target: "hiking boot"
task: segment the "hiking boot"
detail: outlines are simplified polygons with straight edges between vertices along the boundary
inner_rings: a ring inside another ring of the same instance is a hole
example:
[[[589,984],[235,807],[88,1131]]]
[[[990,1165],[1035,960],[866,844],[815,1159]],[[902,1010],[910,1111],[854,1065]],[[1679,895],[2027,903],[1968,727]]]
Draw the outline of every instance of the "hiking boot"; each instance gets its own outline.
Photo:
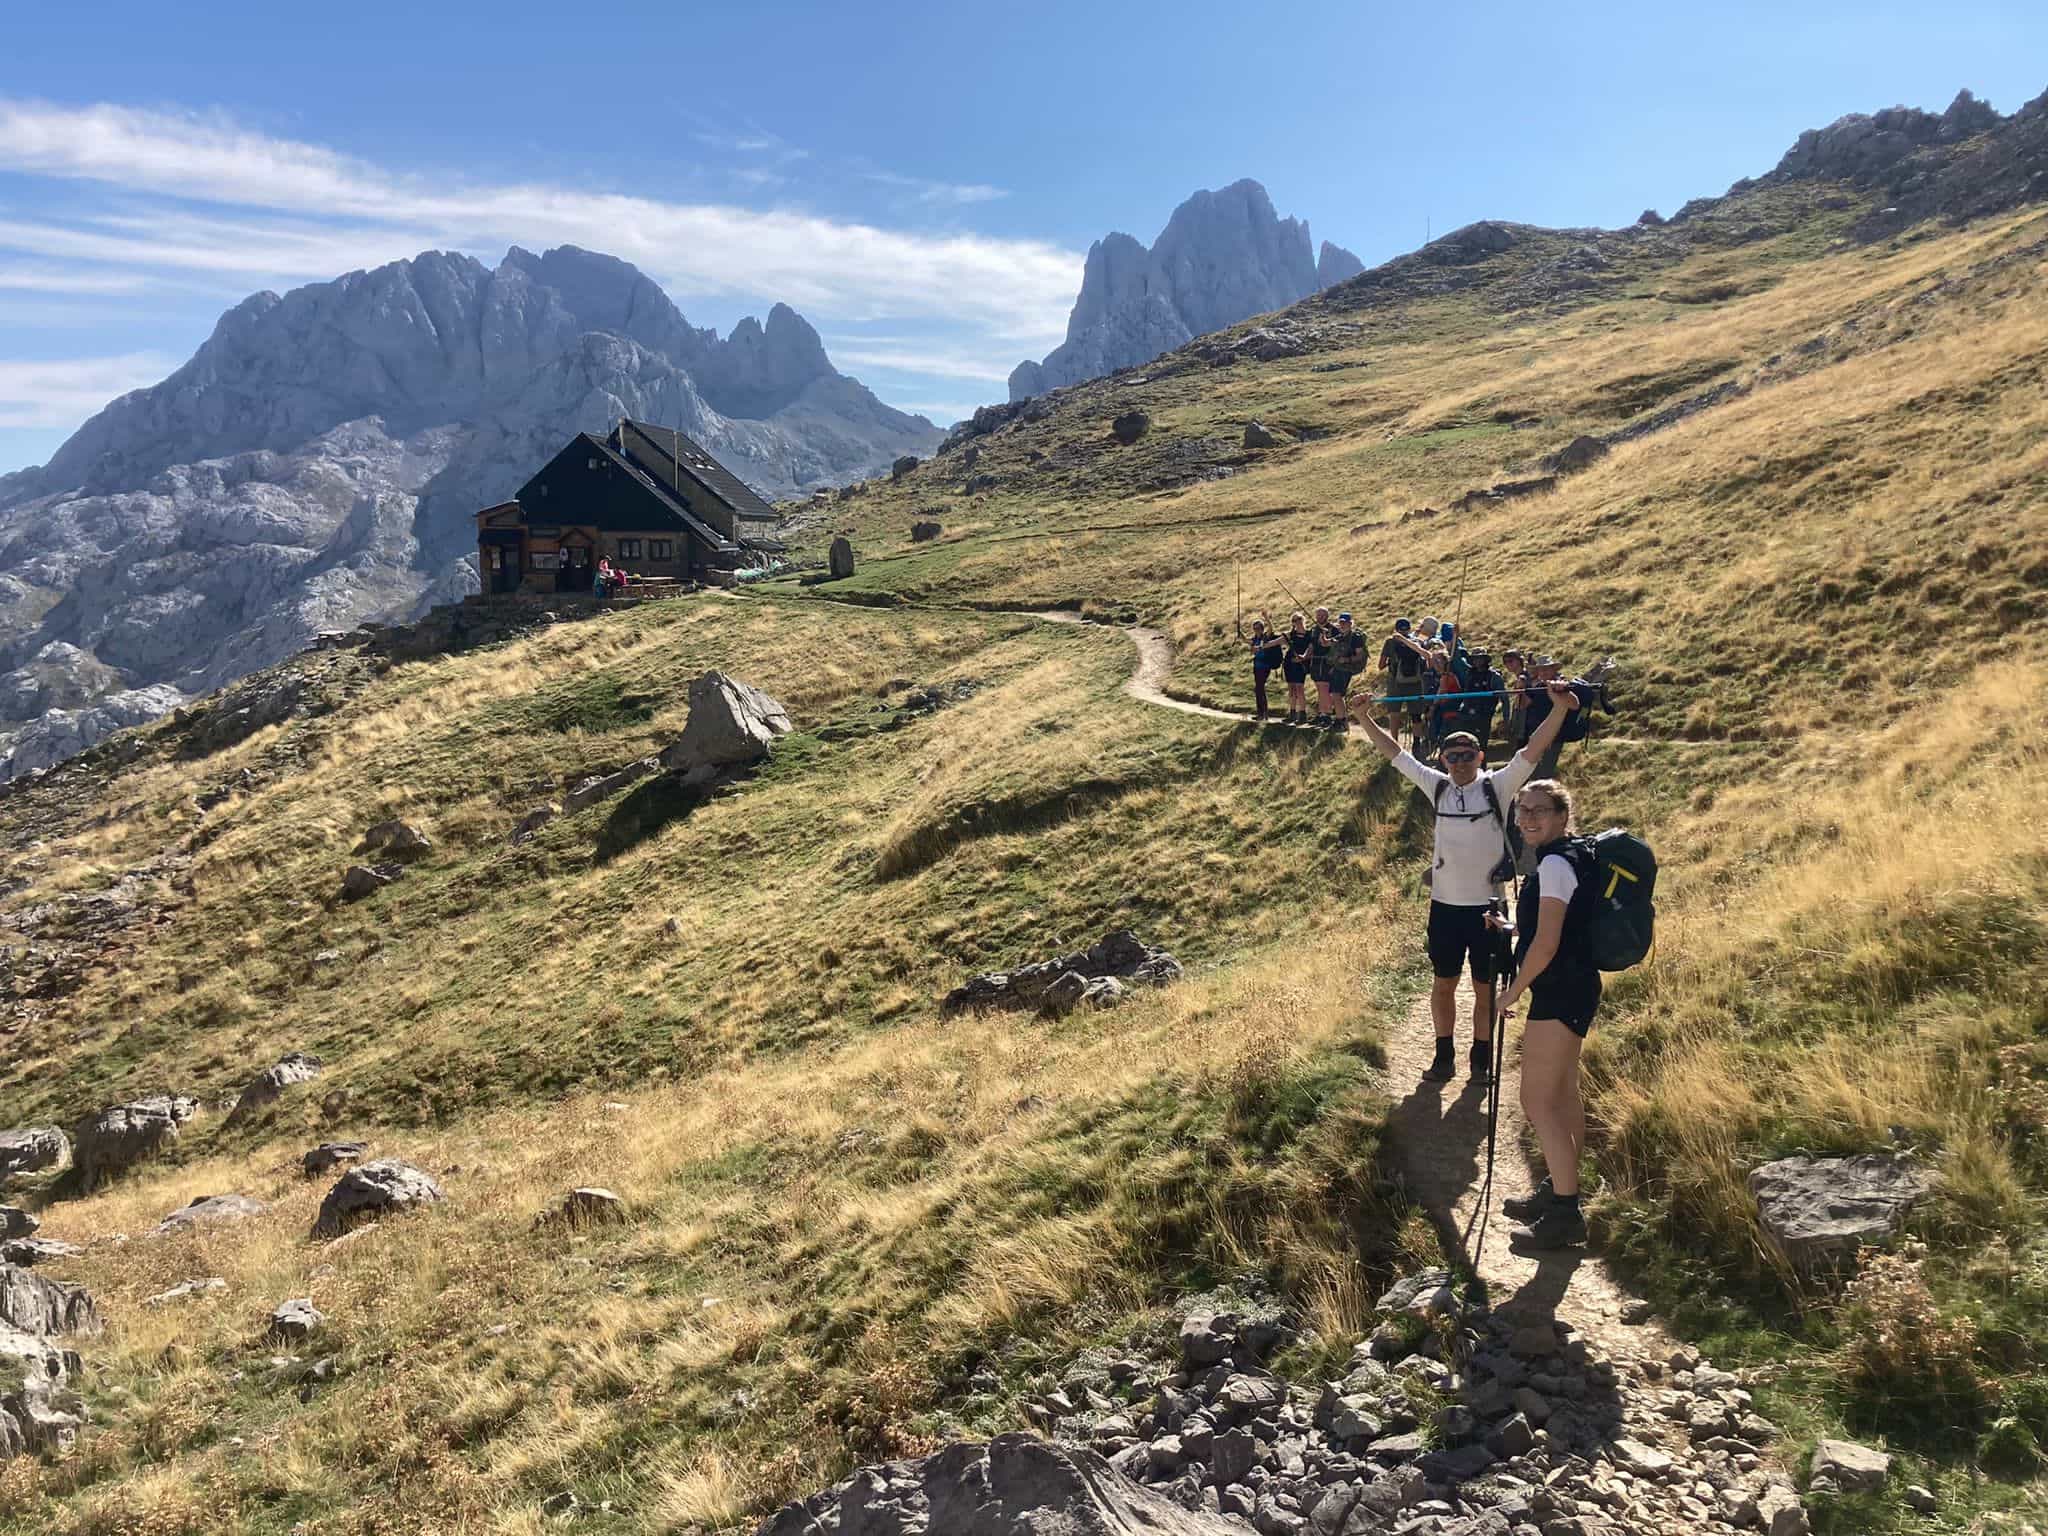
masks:
[[[1501,1209],[1505,1216],[1514,1222],[1527,1222],[1540,1216],[1552,1203],[1554,1197],[1551,1179],[1546,1175],[1528,1197],[1509,1197],[1503,1200]]]
[[[1486,1085],[1491,1079],[1493,1047],[1491,1041],[1474,1043],[1470,1050],[1468,1064],[1471,1082],[1475,1085]]]
[[[1560,1249],[1585,1244],[1588,1234],[1583,1214],[1577,1202],[1554,1197],[1547,1209],[1526,1226],[1516,1229],[1513,1240],[1518,1247],[1542,1251]]]
[[[1423,1082],[1442,1083],[1451,1081],[1455,1076],[1455,1054],[1448,1041],[1441,1041],[1438,1046],[1432,1063],[1422,1074]]]

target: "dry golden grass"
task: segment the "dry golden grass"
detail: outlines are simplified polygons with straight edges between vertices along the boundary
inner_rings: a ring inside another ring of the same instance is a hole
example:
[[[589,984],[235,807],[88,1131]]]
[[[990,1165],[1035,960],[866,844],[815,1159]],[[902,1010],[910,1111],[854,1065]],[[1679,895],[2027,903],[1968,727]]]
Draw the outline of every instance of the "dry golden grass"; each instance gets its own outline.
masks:
[[[199,832],[191,904],[24,1038],[0,1074],[0,1123],[166,1086],[226,1092],[283,1048],[323,1050],[329,1075],[244,1131],[195,1125],[178,1162],[47,1212],[47,1233],[94,1244],[79,1268],[112,1318],[87,1448],[62,1466],[0,1468],[0,1526],[16,1530],[535,1530],[538,1499],[569,1485],[644,1529],[730,1528],[865,1456],[904,1454],[937,1433],[997,1426],[1002,1405],[963,1408],[968,1361],[1002,1362],[1008,1391],[1188,1285],[1258,1270],[1335,1340],[1362,1328],[1375,1279],[1341,1207],[1369,1193],[1380,1108],[1358,1068],[1413,962],[1419,816],[1364,754],[1167,715],[1121,695],[1130,650],[1115,633],[958,612],[827,607],[793,592],[647,608],[391,674],[308,737],[277,729],[202,762],[139,764],[8,905],[86,890]],[[1223,700],[1245,692],[1231,633],[1231,563],[1255,605],[1341,593],[1371,621],[1458,604],[1476,633],[1625,658],[1624,717],[1565,761],[1591,820],[1649,831],[1666,865],[1657,956],[1615,989],[1592,1053],[1600,1187],[1619,1249],[1670,1303],[1789,1326],[1772,1299],[1791,1295],[1829,1350],[1838,1298],[1780,1276],[1759,1243],[1743,1180],[1756,1161],[1798,1145],[1862,1150],[1904,1138],[1943,1168],[1945,1191],[1916,1220],[1933,1316],[1983,1306],[2013,1381],[2039,1372],[2048,1322],[2033,1294],[2048,1117],[2038,1045],[2048,866],[2039,817],[2048,683],[2048,410],[2038,374],[2048,330],[2038,258],[1972,272],[2041,238],[2039,216],[1808,262],[1722,250],[1586,311],[1502,322],[1435,300],[1337,355],[1142,385],[1158,434],[1223,432],[1253,413],[1333,428],[1234,477],[1152,497],[1063,481],[1041,495],[1008,488],[943,541],[862,571],[939,598],[1135,606],[1180,645],[1176,688]],[[534,782],[631,760],[677,733],[687,677],[716,663],[789,702],[804,734],[744,792],[636,831],[600,807],[505,849]],[[1190,980],[1104,1016],[936,1018],[935,998],[966,973],[1072,947],[1125,922],[1193,962]],[[311,1137],[356,1132],[447,1177],[447,1205],[327,1248],[305,1238],[320,1191],[294,1171]],[[1615,453],[1546,497],[1464,517],[1398,523],[1624,415],[1616,399],[1727,377],[1756,389]],[[353,909],[327,897],[363,826],[394,813],[425,821],[438,850],[408,881]],[[259,1335],[271,1305],[301,1294],[328,1312],[335,1377],[304,1402]],[[821,739],[892,679],[976,682],[974,697],[902,731]],[[141,1235],[191,1196],[233,1188],[273,1202],[255,1221],[183,1239]],[[624,1195],[633,1224],[572,1235],[533,1224],[571,1183]],[[198,818],[189,797],[295,739],[306,765]],[[889,549],[930,487],[906,482],[834,509]],[[155,1311],[144,1297],[211,1273],[226,1293]],[[1423,1257],[1429,1235],[1393,1212],[1374,1242]],[[1847,1385],[1801,1400],[1802,1423],[1835,1424]],[[1719,284],[1745,295],[1715,306],[1656,299]],[[1505,406],[1541,421],[1525,434],[1491,420]]]

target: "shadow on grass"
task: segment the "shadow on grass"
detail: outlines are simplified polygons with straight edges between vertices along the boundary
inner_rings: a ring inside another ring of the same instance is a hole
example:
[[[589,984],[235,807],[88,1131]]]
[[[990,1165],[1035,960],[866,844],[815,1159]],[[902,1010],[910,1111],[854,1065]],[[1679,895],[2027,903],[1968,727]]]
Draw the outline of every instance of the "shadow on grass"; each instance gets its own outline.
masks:
[[[622,796],[598,835],[592,854],[598,864],[608,863],[670,826],[686,819],[709,797],[703,790],[685,786],[676,775],[661,774],[646,780]]]

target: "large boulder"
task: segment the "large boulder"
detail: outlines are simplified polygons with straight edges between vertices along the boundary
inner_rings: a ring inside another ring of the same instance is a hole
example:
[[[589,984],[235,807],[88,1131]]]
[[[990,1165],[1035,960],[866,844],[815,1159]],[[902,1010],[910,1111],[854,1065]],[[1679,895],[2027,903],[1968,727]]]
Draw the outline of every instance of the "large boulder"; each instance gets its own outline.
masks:
[[[1284,440],[1259,421],[1254,420],[1247,423],[1243,430],[1243,446],[1247,449],[1269,449],[1281,446]]]
[[[73,1132],[75,1168],[82,1187],[88,1190],[175,1142],[181,1126],[190,1121],[200,1108],[196,1099],[182,1095],[156,1095],[132,1102],[105,1108],[79,1122]]]
[[[828,557],[829,574],[834,579],[842,579],[852,576],[855,570],[855,556],[850,540],[842,535],[834,538],[829,548]]]
[[[1134,444],[1148,432],[1152,424],[1149,414],[1142,410],[1135,409],[1120,414],[1113,419],[1111,425],[1111,435],[1120,443],[1126,446]]]
[[[689,713],[682,736],[659,756],[662,765],[679,772],[702,766],[737,766],[759,761],[770,753],[776,740],[793,728],[784,706],[763,691],[716,670],[702,674],[691,683],[688,697]]]
[[[14,1206],[0,1205],[0,1239],[24,1238],[32,1235],[40,1225],[39,1219],[27,1210]]]
[[[343,1164],[360,1162],[366,1156],[367,1144],[357,1141],[339,1141],[323,1143],[307,1151],[302,1158],[303,1172],[308,1177],[315,1177]]]
[[[266,1338],[289,1342],[303,1342],[317,1334],[326,1322],[325,1315],[318,1311],[309,1298],[296,1298],[284,1302],[274,1309],[266,1329]]]
[[[1846,1493],[1875,1492],[1883,1487],[1890,1470],[1891,1459],[1887,1454],[1856,1443],[1822,1438],[1816,1445],[1811,1462],[1811,1485]]]
[[[1545,461],[1545,467],[1557,473],[1573,473],[1584,469],[1608,455],[1611,450],[1603,439],[1590,435],[1581,435]]]
[[[24,1454],[66,1455],[70,1452],[87,1420],[83,1400],[64,1385],[77,1368],[77,1357],[0,1327],[0,1367],[13,1362],[23,1383],[17,1390],[0,1395],[0,1461]]]
[[[1791,1156],[1756,1168],[1749,1177],[1749,1189],[1757,1201],[1761,1225],[1790,1263],[1806,1268],[1852,1258],[1861,1245],[1884,1243],[1896,1232],[1908,1209],[1934,1186],[1932,1173],[1911,1161],[1885,1153],[1846,1157]]]
[[[229,1117],[231,1123],[278,1099],[287,1087],[310,1081],[319,1076],[323,1068],[321,1059],[307,1053],[294,1051],[288,1054],[262,1072],[243,1089]]]
[[[365,832],[358,851],[383,851],[393,858],[408,862],[425,856],[433,848],[430,840],[416,825],[402,820],[392,819],[374,824]]]
[[[910,538],[913,543],[928,542],[939,538],[943,531],[943,525],[938,520],[915,520],[910,527]]]
[[[404,876],[405,866],[394,862],[384,862],[370,865],[350,865],[344,872],[341,894],[343,901],[352,902],[364,899]]]
[[[83,1286],[50,1280],[27,1268],[0,1264],[0,1325],[40,1339],[63,1334],[99,1334],[102,1324],[95,1301]]]
[[[199,1196],[186,1206],[170,1213],[152,1229],[152,1235],[167,1235],[188,1233],[204,1227],[228,1224],[261,1214],[268,1209],[266,1203],[238,1194]]]
[[[62,1168],[71,1155],[70,1141],[62,1130],[54,1126],[37,1126],[0,1131],[0,1186],[12,1175]]]
[[[1123,1477],[1091,1450],[1047,1443],[1027,1434],[1007,1434],[987,1443],[956,1443],[918,1461],[863,1468],[841,1484],[779,1511],[760,1527],[759,1536],[817,1536],[821,1532],[858,1532],[860,1536],[1087,1536],[1244,1536],[1245,1527],[1209,1510],[1192,1511]]]
[[[440,1188],[425,1172],[399,1159],[382,1158],[348,1169],[324,1197],[311,1233],[316,1238],[338,1237],[359,1223],[437,1203],[444,1197]]]
[[[907,454],[896,457],[891,466],[891,480],[900,480],[915,471],[921,461],[916,455]]]

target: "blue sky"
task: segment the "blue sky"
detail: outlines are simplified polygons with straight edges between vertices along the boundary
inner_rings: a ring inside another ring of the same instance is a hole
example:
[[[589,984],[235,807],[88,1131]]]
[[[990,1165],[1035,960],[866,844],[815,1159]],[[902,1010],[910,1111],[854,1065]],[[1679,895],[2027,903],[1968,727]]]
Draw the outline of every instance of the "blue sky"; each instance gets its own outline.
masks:
[[[2008,112],[2048,87],[2048,8],[2036,3],[1620,5],[1143,4],[895,5],[418,4],[103,3],[90,16],[50,3],[9,6],[0,63],[0,471],[40,462],[106,398],[164,376],[202,342],[220,311],[256,288],[282,289],[441,246],[496,262],[507,244],[577,243],[630,259],[661,281],[692,321],[721,328],[781,298],[813,320],[837,363],[893,403],[946,421],[1002,394],[1009,367],[1058,343],[1089,241],[1119,227],[1149,242],[1187,193],[1249,175],[1264,181],[1278,209],[1375,263],[1476,217],[1612,226],[1768,169],[1801,129],[1896,102],[1939,109],[1964,85]]]

